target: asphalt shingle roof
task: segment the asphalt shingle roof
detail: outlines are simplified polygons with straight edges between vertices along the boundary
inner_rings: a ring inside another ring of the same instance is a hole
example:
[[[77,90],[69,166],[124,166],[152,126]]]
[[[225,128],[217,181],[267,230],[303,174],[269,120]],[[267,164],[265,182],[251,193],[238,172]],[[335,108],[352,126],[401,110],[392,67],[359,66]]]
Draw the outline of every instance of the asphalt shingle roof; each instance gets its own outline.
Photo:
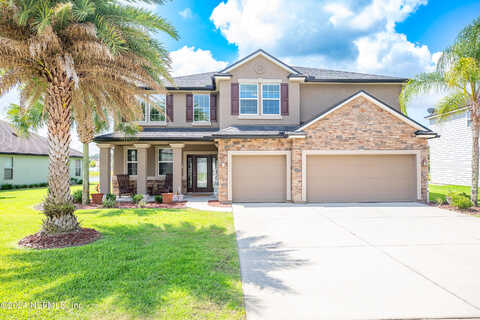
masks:
[[[0,120],[0,154],[12,154],[35,155],[48,155],[48,141],[47,139],[36,134],[32,133],[27,137],[23,137],[16,134],[15,131],[8,122]],[[82,153],[74,149],[70,149],[70,155],[73,157],[83,157]]]
[[[293,68],[300,72],[301,75],[306,77],[306,81],[317,82],[404,82],[409,79],[404,78],[360,73],[325,69],[305,67],[298,67],[296,66],[291,68]],[[218,73],[214,72],[203,73],[183,76],[173,78],[175,85],[168,85],[167,89],[196,89],[200,88],[214,90],[212,77]],[[295,76],[299,76],[297,73]]]

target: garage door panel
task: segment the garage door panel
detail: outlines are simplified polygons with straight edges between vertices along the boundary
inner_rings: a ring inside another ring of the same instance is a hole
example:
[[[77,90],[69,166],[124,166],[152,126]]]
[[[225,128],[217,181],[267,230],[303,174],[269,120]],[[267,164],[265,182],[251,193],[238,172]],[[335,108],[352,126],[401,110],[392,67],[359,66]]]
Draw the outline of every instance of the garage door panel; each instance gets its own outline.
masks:
[[[416,201],[416,164],[415,155],[312,155],[307,157],[307,201],[318,202],[353,202],[386,201]]]
[[[232,157],[232,200],[235,202],[281,202],[286,201],[286,156],[282,155],[236,155]]]

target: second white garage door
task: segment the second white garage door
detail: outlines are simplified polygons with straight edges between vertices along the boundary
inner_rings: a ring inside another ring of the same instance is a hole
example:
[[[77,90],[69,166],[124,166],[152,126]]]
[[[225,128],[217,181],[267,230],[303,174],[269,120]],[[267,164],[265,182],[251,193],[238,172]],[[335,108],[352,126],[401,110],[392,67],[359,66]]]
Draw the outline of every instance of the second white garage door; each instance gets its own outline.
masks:
[[[233,202],[281,202],[286,201],[286,192],[287,188],[286,179],[286,155],[234,155],[232,158],[232,198]]]
[[[306,200],[312,202],[369,202],[402,201],[415,201],[417,197],[417,183],[416,156],[412,154],[399,155],[307,155],[307,171]]]

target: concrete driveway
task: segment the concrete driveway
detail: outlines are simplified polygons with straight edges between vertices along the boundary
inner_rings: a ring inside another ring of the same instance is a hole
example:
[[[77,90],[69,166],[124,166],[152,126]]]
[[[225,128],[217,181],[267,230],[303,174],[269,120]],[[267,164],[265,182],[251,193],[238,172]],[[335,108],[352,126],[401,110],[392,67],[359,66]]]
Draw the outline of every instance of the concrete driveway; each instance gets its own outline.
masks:
[[[239,250],[244,293],[248,320],[261,319],[395,319],[442,318],[471,318],[480,317],[480,219],[414,203],[393,203],[389,204],[334,204],[300,205],[278,204],[235,204],[233,208]]]

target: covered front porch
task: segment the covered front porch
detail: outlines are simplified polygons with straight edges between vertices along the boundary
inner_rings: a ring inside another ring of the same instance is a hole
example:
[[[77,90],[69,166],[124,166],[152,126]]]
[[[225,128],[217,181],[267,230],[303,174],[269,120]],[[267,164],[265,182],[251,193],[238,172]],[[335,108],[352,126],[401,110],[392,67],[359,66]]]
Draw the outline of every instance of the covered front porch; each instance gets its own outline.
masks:
[[[130,141],[121,141],[123,142],[101,143],[97,144],[100,150],[100,192],[105,194],[112,193],[118,196],[130,196],[134,194],[141,194],[151,196],[158,194],[169,192],[176,194],[187,194],[191,195],[202,194],[212,195],[216,194],[218,184],[217,147],[213,141],[177,141],[173,142],[159,141],[138,142]],[[125,192],[125,178],[128,182],[129,192]]]

